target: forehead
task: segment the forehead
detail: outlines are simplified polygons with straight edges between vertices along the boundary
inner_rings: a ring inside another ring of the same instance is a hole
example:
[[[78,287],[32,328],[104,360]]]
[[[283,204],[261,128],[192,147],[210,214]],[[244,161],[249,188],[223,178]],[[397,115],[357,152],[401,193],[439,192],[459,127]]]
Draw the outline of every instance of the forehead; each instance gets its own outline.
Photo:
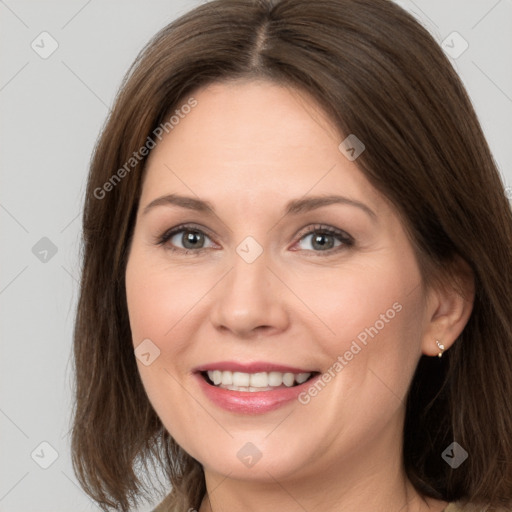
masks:
[[[143,196],[155,196],[165,188],[188,188],[196,194],[210,196],[224,192],[253,196],[254,200],[263,196],[277,200],[312,193],[343,193],[365,199],[377,205],[380,198],[355,163],[348,160],[338,148],[343,136],[314,99],[296,89],[261,80],[216,83],[191,93],[197,104],[162,139],[152,151],[147,162]]]

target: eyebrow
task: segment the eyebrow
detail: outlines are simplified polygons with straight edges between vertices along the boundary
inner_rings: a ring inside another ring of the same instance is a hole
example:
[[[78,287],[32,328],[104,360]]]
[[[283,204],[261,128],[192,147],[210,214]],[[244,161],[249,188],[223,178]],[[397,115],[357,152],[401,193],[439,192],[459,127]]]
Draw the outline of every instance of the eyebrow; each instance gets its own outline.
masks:
[[[313,196],[298,199],[288,202],[285,208],[284,216],[291,215],[296,215],[326,206],[334,204],[343,204],[353,206],[362,210],[370,216],[374,222],[377,218],[377,214],[365,204],[359,201],[338,195],[328,195],[324,196]],[[214,215],[215,210],[212,204],[208,201],[186,196],[175,194],[169,194],[152,200],[143,210],[143,216],[157,206],[178,206],[187,209]]]

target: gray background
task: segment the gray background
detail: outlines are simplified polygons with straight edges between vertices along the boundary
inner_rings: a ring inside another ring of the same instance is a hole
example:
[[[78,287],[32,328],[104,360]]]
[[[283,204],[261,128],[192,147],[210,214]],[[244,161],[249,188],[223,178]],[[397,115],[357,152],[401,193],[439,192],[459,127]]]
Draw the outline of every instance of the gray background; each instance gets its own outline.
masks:
[[[0,272],[1,344],[0,377],[0,512],[54,512],[99,510],[78,487],[70,462],[69,439],[72,376],[71,353],[73,320],[78,292],[80,217],[89,159],[95,142],[125,71],[148,39],[172,19],[199,4],[200,0],[129,0],[0,0],[0,44],[2,60],[0,79],[0,125],[1,163],[0,218],[2,233]],[[451,34],[456,30],[469,45],[466,51],[451,61],[463,79],[480,118],[501,173],[506,195],[512,198],[512,0],[396,0],[402,6],[414,13],[448,51],[461,52],[464,42]],[[39,35],[46,30],[59,45],[56,51],[44,60],[39,53],[51,50],[52,39]],[[46,470],[42,466],[52,463],[52,449],[40,443],[49,443],[59,456]],[[151,510],[149,505],[139,511]]]

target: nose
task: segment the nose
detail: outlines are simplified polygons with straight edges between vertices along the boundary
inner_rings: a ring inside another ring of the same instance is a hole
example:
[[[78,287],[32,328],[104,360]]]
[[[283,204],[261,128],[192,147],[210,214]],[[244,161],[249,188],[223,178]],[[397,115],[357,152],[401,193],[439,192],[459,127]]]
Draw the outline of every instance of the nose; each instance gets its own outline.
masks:
[[[211,321],[215,328],[220,331],[228,332],[239,338],[254,338],[264,335],[272,335],[286,330],[289,324],[289,311],[285,302],[287,294],[282,282],[276,275],[276,271],[269,268],[265,252],[260,257],[251,263],[247,262],[242,258],[235,254],[233,267],[217,286],[215,297],[211,311]]]

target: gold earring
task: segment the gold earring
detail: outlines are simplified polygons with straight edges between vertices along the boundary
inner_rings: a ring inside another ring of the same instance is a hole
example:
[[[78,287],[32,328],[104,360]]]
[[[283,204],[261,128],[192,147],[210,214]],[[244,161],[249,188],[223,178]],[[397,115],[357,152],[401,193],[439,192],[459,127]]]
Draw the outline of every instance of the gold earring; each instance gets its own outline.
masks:
[[[436,343],[438,347],[440,350],[439,354],[438,352],[438,357],[441,358],[445,349],[445,346],[442,344],[441,344],[439,340],[436,340]]]

